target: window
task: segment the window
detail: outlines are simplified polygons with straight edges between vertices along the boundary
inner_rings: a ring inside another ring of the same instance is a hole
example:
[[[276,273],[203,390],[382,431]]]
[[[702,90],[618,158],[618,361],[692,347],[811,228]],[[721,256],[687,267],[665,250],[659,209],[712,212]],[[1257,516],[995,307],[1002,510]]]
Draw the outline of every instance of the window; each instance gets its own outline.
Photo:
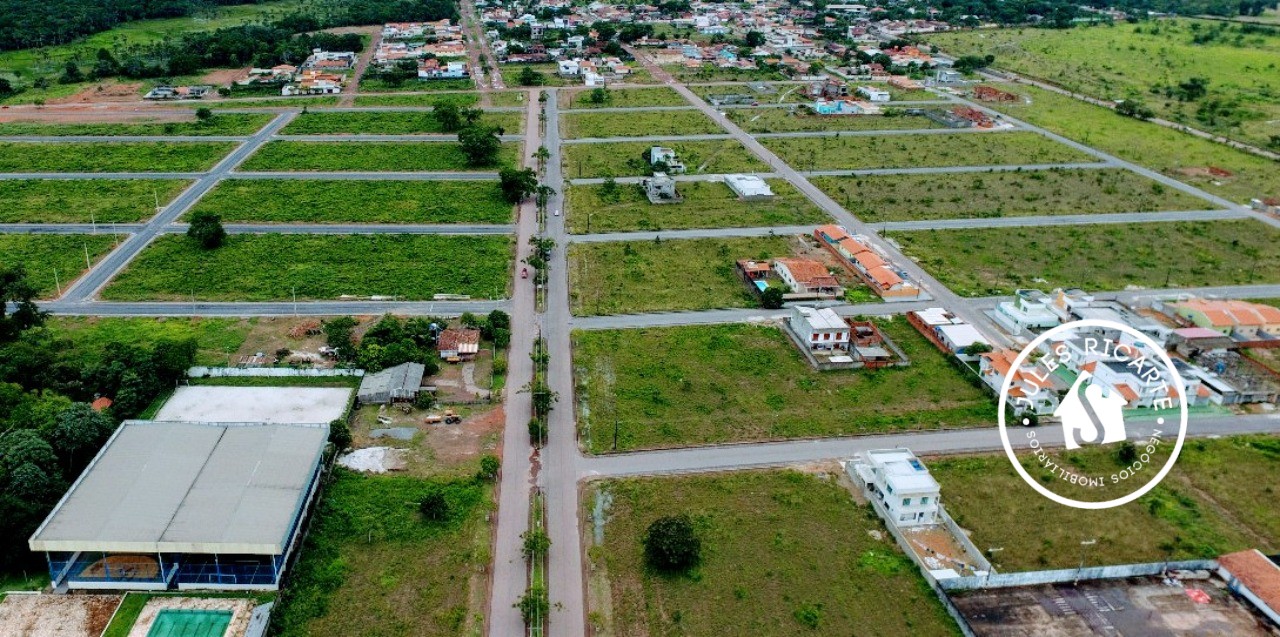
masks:
[[[830,338],[831,334],[829,333],[824,333],[823,336],[823,341],[830,340]]]
[[[911,498],[908,497],[903,499],[903,506],[910,506],[911,504]]]
[[[813,341],[817,341],[818,339],[818,333],[817,335],[816,333],[812,335],[812,339]]]
[[[921,500],[920,504],[923,505],[927,505],[929,500],[930,499],[926,496],[925,496],[921,498]]]

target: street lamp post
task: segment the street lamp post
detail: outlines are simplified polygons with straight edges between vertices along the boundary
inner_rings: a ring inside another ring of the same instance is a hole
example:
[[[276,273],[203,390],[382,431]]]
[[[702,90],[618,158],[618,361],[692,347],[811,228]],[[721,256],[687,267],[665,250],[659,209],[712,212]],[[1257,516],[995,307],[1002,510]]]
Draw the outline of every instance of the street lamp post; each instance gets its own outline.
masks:
[[[1076,578],[1074,583],[1078,583],[1082,575],[1085,562],[1085,556],[1087,548],[1096,544],[1097,542],[1097,538],[1083,541],[1080,542],[1081,548],[1081,553],[1080,564]]]

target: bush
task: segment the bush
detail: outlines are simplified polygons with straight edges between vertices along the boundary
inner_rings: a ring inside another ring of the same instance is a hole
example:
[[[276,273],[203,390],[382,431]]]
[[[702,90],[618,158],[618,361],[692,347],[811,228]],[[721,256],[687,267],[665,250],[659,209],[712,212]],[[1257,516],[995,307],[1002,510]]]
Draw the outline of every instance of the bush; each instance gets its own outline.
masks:
[[[435,404],[435,395],[428,391],[420,391],[415,398],[413,403],[415,408],[424,410],[432,408]]]
[[[519,608],[526,625],[531,625],[536,622],[540,623],[546,619],[549,613],[549,605],[547,592],[544,586],[533,584],[515,606]]]
[[[500,469],[500,461],[495,455],[487,454],[480,459],[480,467],[477,473],[477,478],[483,480],[492,480],[496,478]]]
[[[531,441],[535,446],[539,446],[544,443],[547,437],[547,426],[543,420],[535,418],[530,420],[528,428]]]
[[[663,571],[682,571],[697,565],[701,559],[701,542],[688,515],[681,514],[659,518],[650,524],[642,539],[646,561],[650,567]]]
[[[333,444],[336,451],[340,452],[350,447],[353,439],[348,425],[345,419],[335,419],[330,423],[329,442]]]
[[[761,307],[768,309],[778,309],[782,307],[784,302],[784,293],[780,288],[772,287],[768,287],[761,293],[760,298]]]
[[[532,561],[543,558],[547,554],[551,541],[546,532],[540,529],[535,530],[531,530],[522,535],[524,541],[522,551],[526,560]]]
[[[439,491],[428,492],[419,505],[420,510],[426,519],[433,522],[440,522],[447,519],[449,515],[449,505],[443,493]]]

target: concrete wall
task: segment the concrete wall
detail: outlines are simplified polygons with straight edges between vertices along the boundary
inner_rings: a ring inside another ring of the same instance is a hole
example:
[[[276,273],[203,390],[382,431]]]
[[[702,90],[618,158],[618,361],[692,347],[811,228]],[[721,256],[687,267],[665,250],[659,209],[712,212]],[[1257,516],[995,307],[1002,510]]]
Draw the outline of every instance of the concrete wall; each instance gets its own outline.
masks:
[[[364,376],[364,370],[356,369],[293,368],[285,367],[268,367],[248,368],[226,367],[190,367],[187,372],[188,377],[195,378],[218,377],[334,377],[349,376],[360,377]]]
[[[1216,570],[1218,566],[1215,560],[1190,560],[1139,564],[1094,567],[996,574],[988,576],[974,576],[957,578],[941,581],[940,585],[943,590],[952,591],[1014,587],[1070,582],[1077,580],[1120,579],[1129,577],[1158,575],[1168,570]]]

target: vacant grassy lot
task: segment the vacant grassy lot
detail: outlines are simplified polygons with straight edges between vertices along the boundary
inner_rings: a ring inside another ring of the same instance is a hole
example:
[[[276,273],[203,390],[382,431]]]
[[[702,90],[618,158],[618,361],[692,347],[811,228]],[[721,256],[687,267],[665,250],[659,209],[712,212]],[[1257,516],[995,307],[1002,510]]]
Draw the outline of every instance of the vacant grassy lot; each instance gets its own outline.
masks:
[[[1171,176],[1242,204],[1260,196],[1280,196],[1280,164],[1233,149],[1227,146],[1198,138],[1154,124],[1119,115],[1112,111],[1057,94],[1017,84],[1012,90],[1032,98],[1032,104],[992,104],[994,108],[1072,139]],[[1228,170],[1233,176],[1227,177],[1208,174],[1206,169],[1211,166]]]
[[[912,136],[908,135],[802,138],[771,138],[761,141],[795,169],[802,170],[834,170],[950,166],[1040,164],[1093,161],[1090,156],[1031,132],[995,132],[991,133],[958,133],[947,135]]]
[[[310,223],[511,223],[513,206],[505,200],[496,181],[376,181],[354,180],[233,180],[222,181],[194,207],[193,211],[206,211],[221,215],[224,222]]]
[[[184,180],[0,180],[0,201],[5,202],[0,208],[0,223],[88,223],[92,220],[102,224],[136,222],[154,216],[156,199],[164,206],[192,182]],[[109,227],[104,227],[103,232],[109,232]]]
[[[581,78],[563,78],[557,75],[558,66],[554,63],[541,63],[537,64],[504,64],[499,67],[505,85],[510,88],[516,88],[561,87],[581,84]],[[522,86],[519,79],[526,66],[541,74],[541,84],[533,87]]]
[[[673,111],[642,111],[622,113],[608,112],[587,112],[567,113],[562,116],[562,132],[566,139],[627,137],[661,135],[722,134],[727,132],[701,112],[696,110],[677,110]]]
[[[764,259],[789,255],[788,239],[783,237],[613,242],[571,245],[569,252],[571,308],[575,315],[619,314],[677,310],[694,310],[754,306],[757,302],[734,272],[737,259]]]
[[[444,133],[439,122],[432,112],[316,112],[298,116],[281,133],[288,135],[329,134],[386,134],[390,135]],[[504,113],[484,113],[480,123],[501,127],[506,134],[516,134],[521,131],[524,119],[520,113]]]
[[[1280,282],[1280,231],[1253,219],[1223,221],[1069,226],[978,230],[935,230],[894,233],[893,237],[902,244],[904,251],[960,295],[1007,294],[1019,287],[1067,288],[1078,287],[1089,290],[1120,290],[1130,286],[1158,288]]]
[[[425,81],[412,80],[399,83],[392,83],[375,77],[366,77],[361,79],[359,86],[360,92],[371,93],[423,92],[440,91],[468,91],[477,88],[473,79],[449,79]]]
[[[0,135],[9,136],[27,135],[34,136],[62,136],[85,135],[118,136],[184,136],[251,135],[271,121],[272,115],[256,114],[220,114],[202,122],[193,118],[189,121],[143,121],[123,123],[54,123],[35,121],[0,122]]]
[[[821,223],[829,219],[825,214],[784,180],[768,180],[775,197],[767,201],[740,201],[735,193],[725,184],[716,182],[681,182],[677,190],[684,199],[680,204],[651,205],[639,184],[616,185],[611,196],[608,186],[574,186],[567,191],[567,223],[571,233],[614,232],[698,228],[774,226]]]
[[[274,141],[266,144],[242,165],[244,171],[384,171],[392,172],[493,170],[496,166],[471,167],[457,144],[452,142],[320,142]],[[497,165],[515,164],[519,144],[508,143],[503,145]]]
[[[754,156],[740,143],[733,139],[715,141],[684,141],[662,142],[658,144],[643,142],[625,142],[567,145],[562,148],[566,178],[574,178],[635,176],[651,174],[650,166],[643,158],[643,153],[656,144],[674,149],[690,174],[713,174],[768,171],[768,167]]]
[[[33,172],[200,172],[211,168],[235,147],[235,143],[193,142],[75,142],[51,144],[16,142],[0,142],[0,172],[28,173]]]
[[[941,127],[926,117],[914,115],[897,115],[895,110],[886,111],[895,115],[833,116],[817,116],[804,109],[797,109],[793,112],[783,108],[764,108],[760,109],[727,109],[728,118],[748,132],[757,133],[772,133],[806,131],[828,131],[932,129]]]
[[[145,249],[103,293],[104,297],[119,300],[176,300],[261,301],[290,299],[295,289],[298,299],[334,299],[342,295],[382,295],[415,300],[429,299],[437,293],[465,294],[483,298],[499,298],[504,293],[512,257],[509,238],[489,236],[389,235],[316,236],[267,234],[263,235],[231,235],[221,248],[206,252],[185,236],[162,236]]]
[[[654,87],[650,88],[606,89],[606,100],[601,103],[592,102],[593,89],[560,92],[560,108],[565,109],[579,109],[629,107],[673,106],[692,106],[676,91],[668,87]]]
[[[528,103],[528,94],[527,90],[514,90],[512,91],[496,91],[489,94],[490,104],[493,107],[525,107]]]
[[[1201,199],[1167,187],[1124,169],[1051,169],[1040,171],[953,175],[941,180],[935,175],[881,175],[854,177],[817,177],[810,180],[861,219],[868,222],[956,218],[1212,209],[1214,205]]]
[[[115,239],[112,235],[56,235],[0,234],[0,267],[23,266],[28,274],[28,280],[36,287],[39,298],[50,298],[57,295],[57,284],[64,289],[86,270],[86,257],[94,263],[113,247]]]
[[[356,634],[392,637],[478,635],[484,610],[483,575],[478,575],[489,562],[491,487],[468,480],[423,479],[405,476],[366,476],[338,468],[318,506],[314,523],[303,547],[290,584],[272,615],[273,634],[289,637],[343,637]],[[416,504],[433,491],[443,493],[450,511],[446,520],[436,522],[425,520]]]
[[[579,418],[587,450],[598,453],[612,450],[612,425],[618,420],[618,450],[687,446],[738,441],[876,433],[893,430],[992,425],[996,416],[994,400],[973,384],[902,318],[877,322],[913,362],[909,367],[817,373],[776,326],[742,324],[575,332],[575,362],[579,368],[578,386],[589,410]]]
[[[177,340],[195,338],[199,345],[196,364],[226,364],[229,356],[240,348],[258,319],[74,317],[59,316],[49,318],[45,325],[57,338],[69,341],[72,349],[84,352],[91,357],[98,357],[108,344],[113,342],[148,347],[162,339]]]
[[[593,502],[602,491],[611,497],[601,546],[589,546],[592,616],[599,618],[601,634],[622,637],[645,635],[719,636],[723,635],[788,636],[807,634],[838,635],[952,635],[960,633],[909,559],[899,551],[874,515],[854,502],[849,491],[830,474],[772,471],[608,481],[589,486],[583,517],[591,525]],[[649,570],[643,560],[641,540],[649,524],[660,516],[686,513],[694,519],[703,547],[703,561],[691,574],[670,575]],[[590,544],[594,531],[589,527],[583,535]]]
[[[723,69],[705,64],[695,69],[691,69],[681,65],[667,65],[662,68],[671,73],[678,81],[687,83],[710,82],[746,82],[788,80],[786,76],[779,71],[768,69],[743,70],[739,69]]]
[[[460,92],[456,93],[416,94],[360,95],[355,98],[355,105],[362,107],[377,107],[381,106],[392,107],[402,107],[433,106],[442,102],[449,102],[462,106],[473,106],[479,102],[480,97],[478,93]]]
[[[1160,116],[1266,147],[1271,135],[1280,134],[1280,99],[1275,62],[1280,56],[1280,31],[1198,20],[1164,20],[1149,23],[1104,25],[1063,30],[1045,29],[1002,29],[941,34],[930,38],[952,54],[996,55],[996,66],[1049,81],[1074,91],[1110,101],[1138,97]],[[1179,85],[1194,78],[1209,80],[1204,95],[1194,100],[1179,92]],[[1214,60],[1211,70],[1204,67],[1206,59]]]
[[[1080,541],[1097,540],[1084,554],[1088,565],[1152,562],[1168,559],[1209,558],[1228,552],[1256,547],[1270,554],[1280,549],[1280,516],[1274,506],[1275,472],[1280,469],[1280,443],[1273,437],[1246,437],[1215,440],[1192,440],[1186,444],[1170,475],[1153,491],[1133,503],[1099,512],[1065,508],[1037,494],[1017,476],[1005,455],[927,460],[931,472],[940,483],[948,511],[969,531],[978,547],[1001,547],[1005,549],[992,556],[999,570],[1010,571],[1077,567],[1081,556]],[[1072,467],[1109,474],[1122,466],[1110,450],[1093,450],[1068,454],[1060,453]]]
[[[310,107],[323,107],[336,106],[339,100],[338,96],[293,96],[280,98],[262,99],[239,99],[217,100],[203,104],[211,109],[230,108],[287,108]]]

